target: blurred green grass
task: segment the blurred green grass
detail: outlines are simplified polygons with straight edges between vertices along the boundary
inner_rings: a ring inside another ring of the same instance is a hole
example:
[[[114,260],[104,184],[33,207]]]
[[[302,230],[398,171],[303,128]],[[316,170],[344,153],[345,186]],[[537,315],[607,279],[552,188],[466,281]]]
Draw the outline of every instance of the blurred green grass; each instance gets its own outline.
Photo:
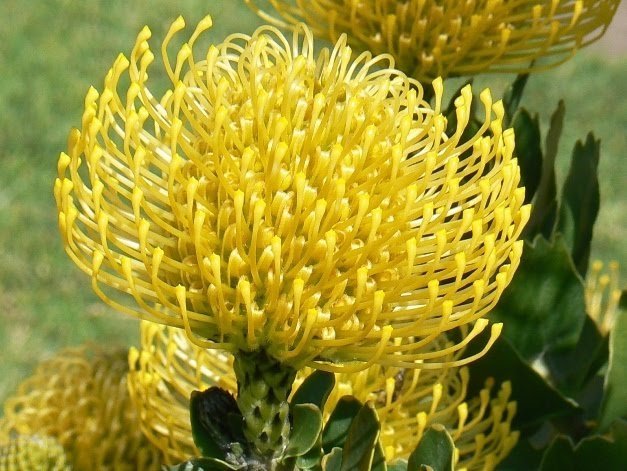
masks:
[[[190,26],[209,12],[214,18],[214,27],[210,32],[211,40],[218,41],[231,32],[251,32],[261,22],[237,0],[191,0],[172,2],[167,0],[109,1],[48,0],[25,4],[22,0],[3,0],[0,4],[0,57],[0,305],[0,344],[3,350],[0,368],[0,403],[32,369],[38,360],[65,346],[91,339],[103,343],[130,344],[137,340],[137,323],[105,307],[91,292],[90,281],[66,257],[61,247],[52,192],[58,154],[64,148],[69,129],[80,124],[84,95],[90,85],[100,87],[106,72],[119,52],[130,52],[136,34],[145,23],[151,26],[157,44],[172,20],[182,13]],[[621,239],[627,222],[625,172],[622,166],[627,149],[624,133],[627,128],[627,59],[611,62],[584,51],[570,62],[551,72],[531,77],[524,101],[525,106],[538,111],[545,126],[559,98],[565,98],[567,114],[560,155],[560,171],[564,174],[573,144],[591,129],[602,139],[601,175],[603,203],[594,246],[594,256],[604,260],[617,259],[627,268],[627,254]],[[496,97],[512,76],[479,78],[478,84],[493,86]]]

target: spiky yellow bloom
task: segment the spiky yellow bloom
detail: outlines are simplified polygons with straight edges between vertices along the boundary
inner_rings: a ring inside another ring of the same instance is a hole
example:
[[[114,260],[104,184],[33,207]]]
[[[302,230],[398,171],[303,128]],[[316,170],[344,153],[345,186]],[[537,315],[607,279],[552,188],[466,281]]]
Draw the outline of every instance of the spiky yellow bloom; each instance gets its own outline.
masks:
[[[265,20],[281,27],[291,27],[305,21],[315,34],[335,42],[342,33],[348,34],[348,43],[358,51],[369,50],[376,54],[389,53],[395,58],[397,67],[419,80],[491,72],[527,72],[557,65],[567,60],[580,48],[593,42],[603,35],[614,15],[620,0],[419,0],[268,0],[277,13],[277,17],[259,7],[260,0],[246,0],[247,4]]]
[[[20,385],[15,395],[6,400],[4,407],[4,416],[0,421],[0,443],[10,441],[13,437],[37,435],[56,439],[65,450],[74,471],[110,469],[134,471],[139,470],[160,470],[161,454],[141,433],[137,413],[128,396],[126,376],[128,372],[127,353],[123,350],[108,353],[95,347],[83,347],[67,349],[40,364],[35,373]]]
[[[609,262],[609,270],[603,270],[604,266],[601,261],[597,260],[592,263],[585,281],[585,295],[586,309],[588,314],[595,322],[602,333],[606,336],[613,327],[621,295],[620,283],[619,264],[615,261]]]
[[[402,367],[440,368],[440,359],[461,348],[488,325],[483,317],[496,303],[518,265],[523,244],[517,239],[530,211],[523,203],[512,130],[502,130],[503,105],[493,102],[488,89],[480,95],[485,122],[471,139],[462,138],[473,96],[468,86],[456,100],[457,128],[448,135],[441,107],[442,83],[436,80],[435,108],[424,102],[422,85],[389,67],[388,58],[365,53],[354,59],[344,40],[315,56],[312,35],[304,26],[289,40],[273,27],[262,27],[251,36],[236,34],[194,58],[194,43],[212,21],[207,16],[169,62],[168,46],[174,34],[185,26],[181,17],[174,22],[162,45],[163,62],[172,87],[159,99],[149,90],[147,68],[154,58],[148,43],[150,29],[143,28],[128,60],[121,54],[106,77],[102,93],[90,88],[86,98],[81,130],[70,133],[69,154],[61,153],[55,187],[60,229],[69,255],[92,279],[92,286],[101,298],[125,313],[184,329],[193,342],[206,348],[223,348],[232,352],[265,350],[273,359],[296,368],[307,365],[326,370],[362,369],[375,362]],[[462,343],[425,354],[425,347],[442,332],[465,325],[474,325]],[[118,90],[127,79],[131,85]]]
[[[31,436],[27,437],[20,436],[12,438],[5,442],[0,439],[0,471],[71,471],[64,449],[56,440],[46,437]]]
[[[515,403],[509,402],[510,384],[505,382],[493,398],[493,382],[488,382],[477,397],[466,399],[469,374],[466,368],[444,368],[440,370],[429,370],[388,368],[375,365],[368,369],[350,374],[336,374],[337,382],[325,409],[326,417],[343,395],[352,395],[363,401],[374,401],[381,424],[381,439],[388,459],[406,458],[420,440],[426,427],[436,423],[445,425],[452,434],[458,451],[458,469],[480,470],[491,469],[506,456],[516,443],[518,433],[511,431],[510,426],[515,410]],[[190,343],[181,330],[143,321],[141,328],[142,351],[131,350],[129,357],[131,368],[129,387],[133,400],[141,412],[142,428],[145,434],[164,454],[169,463],[176,463],[187,457],[199,454],[192,441],[188,408],[190,394],[194,390],[202,390],[215,385],[232,392],[237,388],[230,355],[200,348]],[[306,369],[299,372],[294,390],[312,370]]]

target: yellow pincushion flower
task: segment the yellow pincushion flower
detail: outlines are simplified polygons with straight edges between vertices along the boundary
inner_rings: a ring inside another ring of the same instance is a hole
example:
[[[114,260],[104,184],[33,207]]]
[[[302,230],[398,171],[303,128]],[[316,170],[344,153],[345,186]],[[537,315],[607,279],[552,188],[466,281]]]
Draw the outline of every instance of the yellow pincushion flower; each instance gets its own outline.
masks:
[[[402,367],[439,368],[450,353],[461,349],[488,324],[482,317],[495,305],[518,265],[523,245],[517,239],[530,211],[523,203],[512,130],[502,130],[503,106],[485,90],[481,96],[485,122],[471,139],[462,138],[473,96],[468,86],[456,100],[457,128],[448,135],[441,107],[442,83],[436,80],[434,109],[424,102],[422,85],[389,66],[388,57],[353,56],[342,38],[333,48],[314,55],[312,34],[303,26],[289,40],[273,27],[262,27],[251,36],[237,34],[195,56],[193,45],[212,20],[203,19],[171,63],[167,47],[175,33],[185,26],[181,17],[174,22],[162,45],[163,62],[172,87],[159,99],[149,90],[147,69],[154,57],[147,42],[151,31],[143,28],[128,60],[121,54],[108,74],[101,94],[92,88],[87,94],[81,129],[71,132],[68,154],[61,153],[55,190],[60,228],[69,255],[92,279],[92,286],[101,298],[124,313],[184,329],[192,341],[205,348],[222,348],[232,352],[262,350],[281,363],[297,368],[307,365],[326,370],[362,369],[373,363]],[[461,343],[426,353],[425,347],[443,331],[473,325]]]
[[[291,27],[305,21],[315,34],[335,42],[342,33],[348,34],[348,43],[358,51],[369,50],[376,54],[389,53],[395,58],[397,67],[419,80],[491,72],[526,72],[560,64],[571,57],[580,48],[593,42],[604,34],[621,0],[491,0],[487,1],[447,0],[268,0],[278,15],[274,16],[258,6],[260,0],[244,0],[265,20],[282,27]]]
[[[621,295],[621,290],[619,286],[620,279],[618,262],[614,261],[610,262],[608,270],[604,270],[604,266],[601,261],[595,260],[592,264],[585,281],[585,296],[586,310],[588,314],[595,322],[602,334],[607,335],[613,327]]]
[[[53,439],[46,437],[31,436],[27,437],[20,436],[11,439],[6,442],[0,441],[0,471],[70,471],[71,468],[68,463],[65,452],[62,446]]]
[[[67,349],[40,364],[35,373],[20,385],[15,395],[6,400],[4,407],[4,416],[0,421],[0,445],[22,436],[41,436],[55,439],[65,450],[72,468],[77,471],[109,469],[135,471],[160,470],[161,453],[141,434],[138,415],[128,396],[126,375],[128,371],[126,351],[106,352],[94,347],[84,347]]]
[[[407,457],[419,441],[425,428],[436,423],[444,425],[451,431],[457,449],[458,460],[457,469],[481,470],[491,469],[506,456],[516,443],[518,433],[511,431],[510,426],[515,410],[515,403],[508,402],[510,394],[510,383],[503,384],[495,396],[491,398],[495,385],[489,381],[478,396],[471,399],[466,398],[469,377],[467,368],[446,368],[439,370],[430,370],[387,368],[375,365],[368,369],[350,374],[336,374],[336,386],[326,403],[325,412],[326,417],[343,395],[352,395],[362,401],[374,401],[381,424],[381,438],[388,460]],[[162,450],[168,463],[176,463],[187,457],[199,455],[192,441],[189,416],[189,398],[192,390],[203,390],[211,386],[218,386],[233,393],[236,389],[236,381],[232,369],[232,356],[212,350],[204,350],[190,343],[181,330],[143,321],[141,328],[142,351],[132,349],[129,356],[131,367],[129,386],[131,396],[141,413],[142,429],[147,437]],[[294,386],[294,390],[312,370],[306,369],[299,372]]]

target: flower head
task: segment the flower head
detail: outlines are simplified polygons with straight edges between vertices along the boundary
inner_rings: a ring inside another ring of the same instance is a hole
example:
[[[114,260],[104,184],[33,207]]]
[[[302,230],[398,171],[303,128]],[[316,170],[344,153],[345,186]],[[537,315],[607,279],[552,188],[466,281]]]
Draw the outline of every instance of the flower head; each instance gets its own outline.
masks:
[[[494,395],[494,383],[490,380],[475,398],[466,398],[470,372],[465,367],[430,370],[390,368],[374,365],[368,369],[350,374],[336,374],[336,386],[327,401],[324,413],[326,418],[342,396],[351,395],[362,401],[373,401],[382,426],[380,438],[388,459],[406,458],[420,440],[425,429],[432,424],[442,424],[451,432],[457,449],[458,467],[470,470],[491,469],[508,454],[519,436],[509,428],[515,412],[515,404],[509,401],[512,386],[505,382]],[[131,368],[129,387],[134,402],[139,409],[144,433],[162,451],[168,462],[175,463],[187,456],[198,454],[191,437],[189,415],[189,398],[192,390],[202,390],[215,385],[232,392],[236,391],[236,381],[231,369],[232,359],[229,355],[212,350],[204,350],[190,343],[181,330],[143,321],[141,328],[142,351],[131,350],[129,357]],[[295,388],[310,373],[312,369],[304,369],[298,373]]]
[[[81,130],[70,133],[69,154],[61,153],[55,190],[60,227],[69,256],[91,277],[94,290],[111,305],[134,316],[185,329],[191,341],[206,348],[223,348],[232,352],[264,349],[271,357],[296,368],[307,365],[330,370],[365,367],[375,362],[402,367],[440,368],[439,359],[462,347],[488,325],[482,317],[494,306],[518,265],[523,244],[517,239],[529,215],[513,150],[514,132],[502,129],[503,106],[486,91],[481,94],[485,122],[470,139],[462,138],[473,96],[468,86],[456,100],[456,129],[446,135],[447,121],[441,111],[442,83],[436,80],[435,108],[424,101],[420,83],[389,67],[388,58],[364,53],[355,59],[343,41],[315,56],[311,33],[304,27],[289,40],[273,27],[260,28],[252,36],[234,35],[195,58],[194,43],[212,21],[203,19],[171,64],[167,50],[171,37],[185,25],[180,17],[172,26],[161,48],[171,88],[159,99],[149,90],[147,69],[154,57],[147,42],[151,34],[146,27],[139,35],[129,61],[121,54],[108,74],[101,94],[92,88],[87,95]],[[420,352],[442,332],[470,325],[467,338],[443,351]],[[131,85],[119,91],[122,73],[127,74]]]
[[[358,0],[268,0],[280,17],[274,16],[260,9],[257,0],[245,0],[264,19],[282,27],[291,27],[301,22],[308,24],[316,34],[335,42],[342,33],[348,34],[348,43],[358,51],[369,50],[376,54],[389,53],[394,56],[398,68],[421,80],[430,79],[440,76],[454,76],[490,72],[523,72],[556,65],[570,58],[576,50],[602,37],[621,0],[524,0],[515,2],[506,0],[477,1],[457,0]]]
[[[604,266],[601,261],[597,260],[592,263],[590,271],[586,277],[585,284],[585,296],[586,310],[588,314],[595,322],[602,333],[606,335],[610,332],[614,324],[621,296],[619,266],[618,262],[614,261],[609,263],[608,270],[604,270]]]
[[[35,470],[54,471],[71,471],[64,449],[56,440],[47,437],[29,436],[27,437],[21,436],[9,439],[5,442],[0,439],[0,470],[25,471]]]
[[[126,376],[129,369],[126,351],[105,352],[97,347],[83,347],[63,350],[52,358],[41,363],[34,374],[20,385],[15,395],[6,400],[4,407],[4,416],[0,421],[0,444],[22,437],[39,436],[54,439],[64,448],[73,470],[112,469],[134,471],[160,470],[161,453],[144,438],[139,429],[139,418],[128,396]]]

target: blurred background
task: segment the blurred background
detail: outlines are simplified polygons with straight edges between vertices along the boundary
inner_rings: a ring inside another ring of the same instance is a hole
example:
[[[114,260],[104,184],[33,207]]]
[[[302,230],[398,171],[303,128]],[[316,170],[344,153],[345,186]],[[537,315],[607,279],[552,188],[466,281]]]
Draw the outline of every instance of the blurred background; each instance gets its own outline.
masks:
[[[91,84],[101,90],[104,76],[119,52],[129,53],[139,30],[147,23],[153,31],[153,47],[157,48],[171,21],[181,13],[191,27],[208,12],[214,17],[214,27],[209,34],[212,41],[221,41],[227,34],[235,32],[251,33],[262,22],[238,0],[137,0],[130,2],[123,0],[1,0],[0,6],[0,175],[0,403],[34,367],[37,362],[63,347],[89,340],[100,343],[127,345],[137,343],[137,322],[112,311],[92,294],[89,278],[79,271],[63,252],[57,226],[57,215],[52,191],[59,151],[66,150],[66,138],[71,127],[80,125],[85,93]],[[538,113],[544,130],[560,98],[566,101],[565,129],[560,145],[558,183],[565,174],[574,144],[591,130],[602,140],[600,170],[602,204],[593,246],[593,257],[606,261],[617,259],[623,268],[623,287],[627,278],[627,250],[623,241],[627,224],[627,173],[624,166],[627,152],[627,3],[623,2],[606,37],[557,69],[532,75],[527,86],[522,106]],[[490,86],[497,98],[514,76],[481,76],[476,82],[479,86]],[[457,81],[447,87],[452,90],[458,85]]]

